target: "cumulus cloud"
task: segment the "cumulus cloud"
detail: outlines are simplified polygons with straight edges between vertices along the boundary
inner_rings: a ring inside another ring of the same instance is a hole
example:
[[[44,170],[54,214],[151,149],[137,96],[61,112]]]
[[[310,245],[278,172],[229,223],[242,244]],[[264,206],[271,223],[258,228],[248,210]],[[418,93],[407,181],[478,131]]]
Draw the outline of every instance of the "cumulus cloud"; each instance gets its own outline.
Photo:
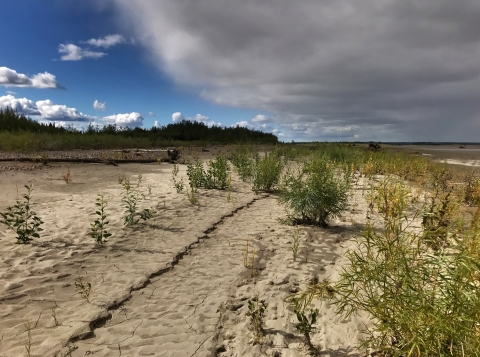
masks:
[[[103,117],[103,120],[108,124],[116,125],[120,126],[129,127],[133,127],[142,126],[144,118],[139,114],[141,113],[133,112],[132,113],[118,114],[111,115],[109,116]]]
[[[0,96],[0,108],[10,107],[17,111],[26,115],[39,116],[41,119],[51,121],[66,121],[73,122],[71,121],[86,122],[91,120],[94,118],[78,111],[77,109],[68,107],[65,105],[56,105],[50,100],[42,100],[35,102],[26,98],[17,98],[11,95]]]
[[[33,101],[26,98],[17,98],[10,94],[8,95],[0,97],[0,108],[6,108],[8,107],[13,109],[20,113],[27,115],[41,115],[36,105]]]
[[[92,58],[96,59],[108,55],[103,52],[98,52],[86,50],[76,45],[72,44],[59,44],[59,54],[63,54],[60,59],[63,61],[77,61],[81,60],[85,58]]]
[[[151,111],[149,111],[148,114],[148,116],[153,117],[158,117],[158,115]]]
[[[258,114],[249,120],[239,121],[232,125],[232,127],[237,127],[235,126],[244,127],[253,130],[261,131],[267,133],[272,133],[278,137],[283,137],[284,135],[282,131],[278,127],[279,125],[275,123],[275,118],[267,116],[262,114]]]
[[[106,103],[104,102],[100,102],[97,100],[95,100],[93,104],[93,108],[100,111],[105,111],[106,107]]]
[[[159,126],[159,122],[156,120],[155,119],[153,126],[153,127],[158,128]]]
[[[336,0],[297,0],[294,7],[289,0],[261,1],[207,0],[203,1],[173,0],[150,2],[139,0],[114,0],[119,6],[122,15],[136,30],[138,37],[156,60],[159,70],[166,72],[178,84],[190,86],[204,98],[218,104],[244,108],[253,108],[272,113],[276,123],[287,127],[294,122],[306,125],[305,136],[314,138],[337,133],[334,128],[350,127],[363,139],[398,140],[463,140],[476,141],[480,132],[480,60],[480,27],[478,23],[480,4],[479,0],[462,0],[455,4],[447,0],[419,0],[414,2],[401,0],[378,1]]]
[[[112,35],[108,35],[104,37],[96,39],[90,39],[86,41],[84,42],[93,46],[107,48],[118,44],[125,43],[126,41],[124,37],[118,34],[114,34]]]
[[[176,112],[172,114],[172,121],[175,122],[179,122],[183,120],[199,122],[203,123],[208,126],[210,127],[215,126],[221,126],[221,122],[216,122],[212,120],[207,116],[205,116],[201,114],[197,114],[193,117],[187,117],[183,116],[181,112]]]
[[[62,88],[56,80],[56,76],[47,72],[37,74],[30,77],[24,74],[19,73],[12,69],[5,67],[0,67],[0,85],[8,87],[30,87],[42,89],[51,88]]]
[[[52,101],[47,99],[47,100],[36,101],[36,105],[40,114],[41,118],[51,121],[79,121],[86,122],[90,121],[93,117],[84,114],[80,112],[75,108],[71,108],[64,105],[55,105]]]

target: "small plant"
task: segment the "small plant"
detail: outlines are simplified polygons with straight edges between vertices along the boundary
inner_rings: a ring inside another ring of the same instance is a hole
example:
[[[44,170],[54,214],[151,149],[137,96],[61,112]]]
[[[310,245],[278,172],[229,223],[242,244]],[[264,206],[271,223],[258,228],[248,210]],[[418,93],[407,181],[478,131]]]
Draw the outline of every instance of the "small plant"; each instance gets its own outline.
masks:
[[[140,212],[137,212],[137,204],[143,197],[143,195],[132,187],[128,178],[123,180],[122,187],[123,185],[124,191],[122,202],[125,204],[127,214],[124,218],[124,225],[135,225],[141,220],[145,221],[153,217],[153,214],[156,213],[153,209],[145,209]],[[141,177],[139,181],[140,183]]]
[[[99,194],[96,200],[97,212],[96,210],[97,219],[91,225],[91,231],[90,235],[95,239],[96,243],[100,244],[105,243],[107,238],[112,235],[106,230],[106,226],[110,223],[106,220],[108,215],[104,212],[107,205],[103,194]]]
[[[121,174],[118,178],[118,182],[119,184],[123,184],[124,182],[129,180],[127,176],[124,173],[122,176]]]
[[[191,186],[190,189],[191,190],[187,192],[187,196],[189,200],[189,202],[193,205],[199,204],[198,203],[198,194],[196,189],[195,186]]]
[[[249,237],[246,242],[245,246],[244,255],[244,265],[246,269],[250,268],[251,270],[251,275],[253,278],[256,274],[255,266],[256,254],[256,250],[254,247],[252,251],[250,248],[250,243],[251,245],[253,237]]]
[[[265,316],[265,312],[268,306],[265,300],[260,300],[258,294],[250,300],[248,300],[248,310],[247,314],[250,318],[250,324],[253,331],[254,337],[254,344],[261,342],[263,338],[264,334],[263,325]]]
[[[138,175],[137,180],[137,187],[138,189],[143,181],[143,177],[140,173],[140,175]]]
[[[31,195],[33,189],[33,185],[25,186],[27,193],[23,196],[24,200],[23,203],[17,199],[16,205],[7,208],[6,212],[0,214],[1,217],[0,222],[6,225],[17,234],[17,244],[28,244],[34,238],[38,238],[40,237],[38,233],[43,230],[40,226],[44,223],[30,207]]]
[[[70,166],[68,166],[67,171],[63,176],[64,181],[68,184],[69,183],[72,181],[71,176],[70,170]]]
[[[320,283],[314,281],[308,286],[306,290],[293,295],[287,296],[286,301],[292,304],[298,322],[294,325],[298,331],[303,334],[306,344],[312,352],[316,351],[311,341],[310,334],[316,322],[319,312],[317,308],[313,309],[310,307],[314,297],[319,297],[323,298],[327,297],[332,298],[334,295],[334,290],[330,287],[330,283],[327,281]]]
[[[293,246],[292,244],[293,261],[295,262],[299,251],[300,245],[300,234],[299,230],[297,226],[295,226],[295,229],[293,235]]]
[[[180,181],[178,181],[177,176],[179,172],[179,169],[177,165],[175,164],[174,164],[172,172],[172,180],[177,193],[181,193],[183,191],[184,187],[183,177]]]
[[[32,338],[31,333],[31,332],[33,328],[32,324],[30,320],[28,320],[24,325],[25,331],[23,332],[27,332],[27,338],[25,342],[25,347],[27,355],[27,357],[31,357]]]
[[[86,281],[84,281],[83,277],[80,277],[75,280],[75,286],[77,290],[77,291],[83,299],[87,302],[89,302],[89,298],[91,291],[92,287],[90,282]]]

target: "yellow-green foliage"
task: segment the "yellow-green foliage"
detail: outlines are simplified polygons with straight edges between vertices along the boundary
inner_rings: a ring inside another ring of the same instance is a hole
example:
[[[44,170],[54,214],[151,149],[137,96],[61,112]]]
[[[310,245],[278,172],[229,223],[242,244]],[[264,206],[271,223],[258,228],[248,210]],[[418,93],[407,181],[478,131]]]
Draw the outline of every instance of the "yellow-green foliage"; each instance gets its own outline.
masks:
[[[478,208],[470,224],[463,224],[461,207],[457,203],[458,195],[451,184],[447,171],[438,171],[433,176],[423,207],[415,207],[410,201],[410,189],[399,179],[387,178],[379,183],[369,197],[372,211],[380,213],[383,218],[383,225],[376,226],[368,220],[364,233],[358,239],[357,248],[346,253],[349,261],[338,281],[315,284],[290,300],[296,302],[296,312],[301,313],[308,307],[313,298],[329,299],[336,307],[339,314],[347,317],[362,311],[370,315],[372,321],[365,344],[386,356],[477,356],[480,349],[480,261],[480,215]],[[411,228],[421,217],[424,221],[419,230]]]

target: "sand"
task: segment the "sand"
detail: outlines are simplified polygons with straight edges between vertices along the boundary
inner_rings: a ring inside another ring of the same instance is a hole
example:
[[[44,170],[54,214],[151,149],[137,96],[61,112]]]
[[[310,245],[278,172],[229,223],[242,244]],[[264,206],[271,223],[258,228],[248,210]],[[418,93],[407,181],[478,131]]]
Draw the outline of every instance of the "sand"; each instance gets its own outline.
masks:
[[[29,245],[15,244],[15,235],[4,226],[0,225],[0,356],[28,356],[26,346],[30,346],[31,356],[230,356],[309,356],[308,350],[294,326],[296,318],[291,307],[283,299],[304,286],[314,277],[335,279],[345,262],[345,252],[355,244],[352,238],[361,232],[366,219],[366,205],[360,184],[352,194],[348,211],[330,224],[330,228],[300,227],[301,245],[297,261],[293,262],[291,246],[295,228],[279,222],[287,213],[272,195],[253,195],[249,185],[242,182],[234,175],[231,191],[202,190],[199,195],[199,206],[191,205],[185,192],[177,193],[172,185],[170,164],[123,164],[116,167],[99,164],[70,164],[72,182],[67,184],[61,177],[67,172],[67,164],[39,165],[12,163],[9,170],[0,170],[0,212],[14,203],[18,186],[21,194],[23,185],[33,183],[33,208],[44,221],[44,232]],[[318,323],[312,334],[312,343],[326,356],[361,356],[365,353],[356,349],[366,319],[358,316],[345,321],[336,316],[332,307],[316,302],[321,311]],[[153,207],[157,212],[151,220],[133,227],[125,227],[122,222],[121,186],[117,178],[123,175],[135,178],[142,174],[141,190],[146,195],[139,208]],[[108,202],[109,230],[112,235],[104,245],[97,245],[87,232],[94,219],[95,198],[103,192]],[[268,303],[264,322],[265,334],[263,343],[254,345],[249,322],[247,301],[257,295]],[[249,237],[256,252],[254,275],[244,264],[245,245]],[[75,280],[81,277],[92,286],[88,302],[76,291]],[[179,176],[186,178],[186,166],[181,165]]]

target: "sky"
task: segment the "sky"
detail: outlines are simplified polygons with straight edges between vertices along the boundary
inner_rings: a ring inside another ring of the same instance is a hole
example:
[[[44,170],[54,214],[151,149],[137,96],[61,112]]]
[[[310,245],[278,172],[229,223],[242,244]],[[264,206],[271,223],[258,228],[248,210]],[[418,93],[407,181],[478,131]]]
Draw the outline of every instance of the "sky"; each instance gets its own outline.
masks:
[[[441,141],[480,142],[480,0],[295,0],[68,0],[4,0],[0,6],[0,103],[0,107],[10,106],[36,120],[84,128],[90,123],[149,128],[156,125],[161,126],[184,119],[200,121],[208,125],[241,126],[273,133],[282,141]]]

